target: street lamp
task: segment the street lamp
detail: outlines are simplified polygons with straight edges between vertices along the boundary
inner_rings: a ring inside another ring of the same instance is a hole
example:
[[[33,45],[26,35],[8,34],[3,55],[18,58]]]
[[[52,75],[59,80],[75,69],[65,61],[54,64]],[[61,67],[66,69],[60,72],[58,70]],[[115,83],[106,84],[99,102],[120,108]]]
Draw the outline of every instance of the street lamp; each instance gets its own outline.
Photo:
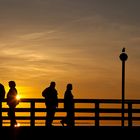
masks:
[[[122,127],[124,127],[124,108],[125,94],[125,62],[128,58],[127,54],[125,52],[125,47],[124,49],[123,47],[122,52],[119,57],[120,57],[120,58],[122,62]]]

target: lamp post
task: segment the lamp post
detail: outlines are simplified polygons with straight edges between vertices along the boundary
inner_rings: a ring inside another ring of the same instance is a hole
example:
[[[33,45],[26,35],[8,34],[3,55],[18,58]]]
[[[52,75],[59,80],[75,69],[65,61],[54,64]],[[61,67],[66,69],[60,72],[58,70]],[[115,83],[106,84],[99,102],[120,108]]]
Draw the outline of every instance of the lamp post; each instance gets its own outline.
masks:
[[[124,49],[123,47],[122,52],[119,57],[120,57],[120,59],[122,62],[122,127],[124,127],[124,119],[125,121],[124,116],[124,110],[125,106],[124,108],[125,94],[125,62],[128,58],[127,54],[125,52],[125,47]]]

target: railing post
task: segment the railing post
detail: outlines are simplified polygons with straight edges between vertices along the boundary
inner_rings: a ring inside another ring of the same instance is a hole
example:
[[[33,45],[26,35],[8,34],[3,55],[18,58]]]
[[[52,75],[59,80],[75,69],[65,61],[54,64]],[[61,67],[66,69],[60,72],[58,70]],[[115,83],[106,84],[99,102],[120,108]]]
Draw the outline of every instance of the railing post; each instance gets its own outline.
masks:
[[[73,126],[75,126],[75,100],[74,102],[74,106],[73,119]],[[63,101],[64,103],[64,100]]]
[[[128,126],[131,127],[132,127],[132,103],[128,103]]]
[[[97,100],[95,103],[95,126],[98,127],[99,127],[99,102]]]
[[[0,127],[2,127],[2,101],[0,101]]]
[[[35,126],[35,102],[33,101],[31,101],[31,117],[30,124],[32,127]]]

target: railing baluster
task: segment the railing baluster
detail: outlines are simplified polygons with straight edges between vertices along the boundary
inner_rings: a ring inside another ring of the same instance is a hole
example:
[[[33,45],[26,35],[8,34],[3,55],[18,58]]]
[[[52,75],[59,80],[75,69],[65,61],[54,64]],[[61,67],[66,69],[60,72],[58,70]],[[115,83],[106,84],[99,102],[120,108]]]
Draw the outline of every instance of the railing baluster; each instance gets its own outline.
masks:
[[[30,120],[31,124],[30,124],[32,127],[35,126],[35,102],[33,101],[31,101],[31,122]]]
[[[128,103],[128,126],[131,127],[132,127],[132,103]]]
[[[0,127],[2,127],[2,102],[0,100]]]
[[[99,127],[99,102],[97,100],[95,103],[95,126],[98,127]]]

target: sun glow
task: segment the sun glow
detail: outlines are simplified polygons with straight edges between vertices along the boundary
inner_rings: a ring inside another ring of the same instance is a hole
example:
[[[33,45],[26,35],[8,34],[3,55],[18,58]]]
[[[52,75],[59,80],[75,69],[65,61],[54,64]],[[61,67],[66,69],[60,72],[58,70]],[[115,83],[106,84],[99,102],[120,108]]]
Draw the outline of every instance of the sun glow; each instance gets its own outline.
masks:
[[[20,127],[20,123],[18,123],[14,126],[16,127]]]
[[[18,94],[16,97],[17,100],[20,100],[20,96]]]
[[[37,90],[35,89],[30,86],[22,86],[24,85],[20,86],[20,85],[16,87],[17,89],[18,95],[20,96],[20,100],[22,98],[29,98],[29,94],[32,98],[34,92]]]

